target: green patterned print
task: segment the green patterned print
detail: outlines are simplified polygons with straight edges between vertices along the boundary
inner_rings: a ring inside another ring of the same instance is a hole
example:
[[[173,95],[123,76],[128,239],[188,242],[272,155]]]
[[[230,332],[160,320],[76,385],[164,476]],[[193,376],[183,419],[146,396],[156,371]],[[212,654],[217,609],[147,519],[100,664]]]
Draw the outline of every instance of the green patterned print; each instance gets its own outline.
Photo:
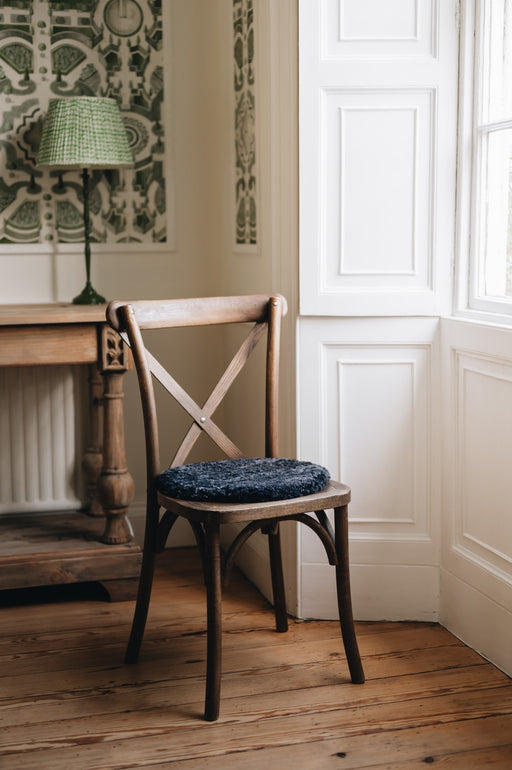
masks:
[[[233,0],[234,48],[235,132],[236,164],[236,244],[241,245],[257,245],[256,151],[255,108],[254,34],[253,0]]]
[[[93,170],[90,183],[91,241],[108,243],[125,242],[155,243],[167,241],[164,166],[165,135],[162,120],[163,98],[163,49],[161,0],[8,0],[0,4],[0,97],[3,109],[0,118],[0,243],[10,244],[52,241],[83,242],[83,221],[71,213],[83,211],[80,171],[37,168],[36,162],[43,121],[50,99],[55,97],[96,96],[113,98],[119,104],[135,163],[132,168],[107,171]]]

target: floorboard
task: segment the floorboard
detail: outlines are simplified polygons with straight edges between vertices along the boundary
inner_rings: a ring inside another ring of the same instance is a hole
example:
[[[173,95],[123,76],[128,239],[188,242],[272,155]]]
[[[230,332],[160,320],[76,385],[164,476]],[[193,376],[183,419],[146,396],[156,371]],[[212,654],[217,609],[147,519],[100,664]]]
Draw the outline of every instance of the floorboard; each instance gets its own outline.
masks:
[[[134,602],[110,603],[85,588],[0,593],[0,769],[5,770],[118,770],[137,767],[200,770],[204,768],[292,768],[296,770],[322,768],[412,770],[432,765],[445,769],[512,768],[512,681],[439,625],[422,623],[357,623],[358,638],[368,681],[363,686],[351,685],[336,622],[291,621],[288,634],[275,634],[271,609],[258,592],[236,572],[224,599],[224,650],[221,718],[213,724],[202,721],[205,660],[205,598],[195,551],[166,551],[160,562],[141,659],[132,667],[122,663]]]

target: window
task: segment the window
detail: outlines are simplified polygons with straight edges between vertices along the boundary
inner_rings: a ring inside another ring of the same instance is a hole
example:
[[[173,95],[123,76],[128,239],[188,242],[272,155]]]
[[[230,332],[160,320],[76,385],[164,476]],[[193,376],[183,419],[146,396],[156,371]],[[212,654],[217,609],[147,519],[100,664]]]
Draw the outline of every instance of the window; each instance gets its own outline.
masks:
[[[472,131],[465,130],[467,138],[471,132],[472,156],[471,233],[470,254],[469,308],[497,313],[512,313],[512,0],[475,0],[475,13],[473,18],[474,36]],[[467,14],[465,31],[467,40],[470,35],[471,14]],[[468,78],[466,59],[466,83]]]

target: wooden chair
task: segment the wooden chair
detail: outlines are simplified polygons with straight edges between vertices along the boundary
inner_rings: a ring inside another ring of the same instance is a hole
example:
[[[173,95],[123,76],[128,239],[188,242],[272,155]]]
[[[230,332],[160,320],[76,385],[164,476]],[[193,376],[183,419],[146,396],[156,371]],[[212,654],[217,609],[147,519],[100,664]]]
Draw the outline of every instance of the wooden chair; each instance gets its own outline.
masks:
[[[126,655],[126,662],[135,662],[138,657],[147,616],[156,554],[164,548],[169,532],[179,515],[188,520],[194,532],[202,558],[207,597],[207,655],[205,719],[213,722],[219,715],[221,671],[221,557],[219,528],[224,522],[245,524],[231,545],[224,559],[224,577],[228,574],[239,549],[254,532],[261,530],[268,538],[276,627],[280,633],[288,630],[281,556],[279,522],[293,519],[310,527],[322,540],[330,564],[335,565],[340,624],[352,683],[363,683],[364,677],[353,623],[349,577],[347,508],[350,497],[349,487],[329,479],[329,473],[321,466],[277,457],[277,409],[280,324],[287,307],[283,296],[252,295],[247,296],[159,301],[110,302],[106,318],[132,349],[139,382],[145,428],[147,469],[147,515],[142,568],[134,619]],[[141,330],[160,328],[252,323],[251,330],[202,408],[195,402],[144,346]],[[242,453],[211,418],[213,414],[259,340],[267,334],[266,369],[266,442],[264,458],[244,459]],[[153,381],[154,376],[190,415],[193,421],[168,470],[162,472],[159,456],[159,440]],[[228,460],[183,465],[202,430],[227,454]],[[332,508],[334,512],[334,532],[325,511]]]

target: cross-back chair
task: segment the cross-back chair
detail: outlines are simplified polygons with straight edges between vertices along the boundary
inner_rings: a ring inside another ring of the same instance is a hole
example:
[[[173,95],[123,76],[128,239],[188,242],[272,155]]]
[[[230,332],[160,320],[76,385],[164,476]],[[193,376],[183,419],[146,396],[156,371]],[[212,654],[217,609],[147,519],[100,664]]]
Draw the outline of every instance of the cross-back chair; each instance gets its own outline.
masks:
[[[180,516],[188,520],[193,530],[201,554],[207,597],[207,647],[205,719],[213,722],[219,715],[221,671],[221,576],[226,577],[241,547],[258,529],[268,537],[276,630],[284,633],[288,626],[281,556],[279,522],[292,519],[310,527],[322,541],[330,564],[335,566],[340,625],[352,683],[365,682],[353,623],[349,577],[347,516],[350,488],[330,479],[328,471],[320,465],[278,457],[278,380],[281,319],[288,309],[282,295],[251,295],[245,296],[160,301],[111,302],[107,309],[107,319],[131,348],[138,377],[145,425],[147,476],[147,514],[142,566],[134,618],[126,655],[126,662],[137,661],[147,617],[156,554],[163,549],[172,526]],[[197,404],[144,346],[142,330],[169,327],[205,326],[217,324],[252,324],[247,336],[203,406]],[[260,339],[267,335],[266,366],[265,457],[247,458],[211,418]],[[162,471],[159,454],[159,440],[153,378],[157,379],[190,415],[193,422],[167,470]],[[204,430],[229,458],[219,461],[184,464],[198,437]],[[228,549],[222,566],[219,528],[222,523],[245,524]],[[334,531],[326,513],[327,509],[334,509]]]

